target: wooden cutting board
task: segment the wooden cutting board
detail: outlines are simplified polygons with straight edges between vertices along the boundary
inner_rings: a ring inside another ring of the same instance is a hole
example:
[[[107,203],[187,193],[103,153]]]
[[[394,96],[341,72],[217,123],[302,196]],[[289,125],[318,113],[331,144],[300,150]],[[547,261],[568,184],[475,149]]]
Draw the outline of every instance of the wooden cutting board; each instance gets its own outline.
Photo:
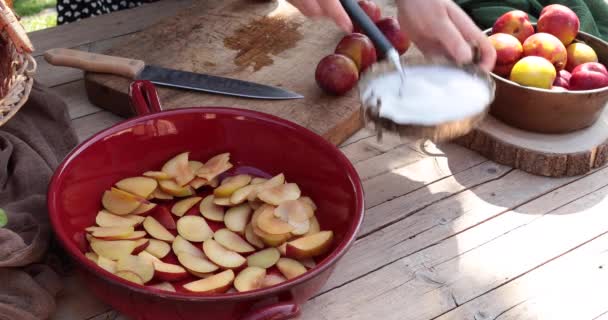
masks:
[[[358,92],[355,88],[347,96],[335,97],[326,95],[316,86],[314,74],[317,64],[326,55],[331,54],[344,34],[332,22],[307,19],[285,1],[225,0],[198,1],[190,8],[148,29],[133,35],[105,53],[113,55],[141,59],[148,64],[233,78],[271,85],[280,86],[303,95],[305,99],[277,101],[253,100],[158,87],[161,100],[165,109],[195,106],[224,106],[251,109],[275,115],[293,121],[310,129],[335,144],[339,144],[362,127]],[[90,73],[85,76],[87,94],[93,104],[126,117],[133,115],[128,98],[129,80],[111,75]],[[396,9],[390,0],[376,1],[382,6],[384,15],[395,15]]]

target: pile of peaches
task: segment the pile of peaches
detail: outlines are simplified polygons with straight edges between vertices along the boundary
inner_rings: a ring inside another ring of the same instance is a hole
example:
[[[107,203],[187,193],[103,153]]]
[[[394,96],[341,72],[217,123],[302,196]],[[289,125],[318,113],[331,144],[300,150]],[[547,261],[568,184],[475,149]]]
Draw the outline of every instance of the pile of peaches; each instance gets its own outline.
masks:
[[[536,30],[529,20],[529,16],[523,11],[516,10],[508,12],[497,19],[493,26],[490,38],[497,52],[497,62],[493,71],[497,75],[508,79],[524,86],[561,91],[574,90],[588,90],[602,88],[608,86],[608,72],[605,66],[598,62],[598,57],[593,48],[583,42],[575,40],[579,32],[580,22],[575,12],[563,5],[553,4],[543,8],[539,17]]]
[[[361,73],[380,58],[373,43],[366,35],[362,34],[359,27],[355,25],[354,32],[343,37],[335,49],[334,53],[327,56],[322,59],[317,66],[315,76],[318,86],[328,94],[339,95],[344,95],[354,88],[358,81]],[[372,1],[364,0],[357,3],[371,19],[401,55],[407,52],[410,45],[410,41],[407,35],[403,32],[397,19],[393,17],[383,17],[380,8]]]
[[[315,215],[317,207],[311,198],[304,196],[297,184],[286,182],[284,174],[279,174],[269,179],[243,174],[227,174],[232,167],[229,153],[220,154],[204,162],[189,160],[189,152],[184,152],[167,161],[160,171],[148,171],[139,176],[122,179],[103,194],[101,201],[102,208],[96,216],[95,225],[86,228],[86,257],[107,271],[130,282],[159,290],[215,294],[229,292],[242,292],[273,286],[303,274],[316,265],[315,259],[328,252],[333,242],[333,231],[322,231]]]

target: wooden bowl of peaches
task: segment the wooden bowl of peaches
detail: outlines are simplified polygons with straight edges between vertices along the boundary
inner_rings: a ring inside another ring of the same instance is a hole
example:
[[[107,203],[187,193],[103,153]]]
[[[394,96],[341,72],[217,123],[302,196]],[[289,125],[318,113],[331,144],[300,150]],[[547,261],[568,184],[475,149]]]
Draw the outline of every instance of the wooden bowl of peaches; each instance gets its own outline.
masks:
[[[505,13],[496,20],[492,28],[485,31],[496,49],[497,61],[492,73],[497,85],[496,98],[490,109],[490,114],[509,125],[528,131],[550,134],[568,133],[586,128],[594,124],[599,118],[608,100],[608,72],[605,66],[608,61],[608,43],[592,35],[580,30],[580,21],[575,12],[563,5],[554,4],[547,6],[542,10],[537,23],[531,23],[528,14],[522,11],[516,10]]]

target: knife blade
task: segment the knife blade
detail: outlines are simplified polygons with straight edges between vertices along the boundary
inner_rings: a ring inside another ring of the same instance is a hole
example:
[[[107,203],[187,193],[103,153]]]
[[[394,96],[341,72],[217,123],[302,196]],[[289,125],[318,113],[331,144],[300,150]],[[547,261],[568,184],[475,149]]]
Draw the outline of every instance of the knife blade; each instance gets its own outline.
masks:
[[[273,100],[302,99],[301,95],[278,87],[240,80],[236,79],[172,69],[151,65],[147,65],[144,61],[100,54],[70,49],[57,48],[48,50],[44,55],[46,61],[51,65],[76,68],[86,71],[111,74],[124,77],[133,80],[148,80],[158,85],[170,87],[245,98]]]

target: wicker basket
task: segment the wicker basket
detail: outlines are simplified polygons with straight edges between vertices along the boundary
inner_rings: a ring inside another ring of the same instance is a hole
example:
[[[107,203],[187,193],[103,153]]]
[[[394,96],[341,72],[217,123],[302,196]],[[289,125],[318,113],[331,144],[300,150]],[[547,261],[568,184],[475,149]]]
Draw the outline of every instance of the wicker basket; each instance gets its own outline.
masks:
[[[11,9],[12,1],[0,0],[0,126],[10,120],[26,102],[33,86],[34,76],[37,67],[35,59],[32,55],[33,47],[24,29]]]

